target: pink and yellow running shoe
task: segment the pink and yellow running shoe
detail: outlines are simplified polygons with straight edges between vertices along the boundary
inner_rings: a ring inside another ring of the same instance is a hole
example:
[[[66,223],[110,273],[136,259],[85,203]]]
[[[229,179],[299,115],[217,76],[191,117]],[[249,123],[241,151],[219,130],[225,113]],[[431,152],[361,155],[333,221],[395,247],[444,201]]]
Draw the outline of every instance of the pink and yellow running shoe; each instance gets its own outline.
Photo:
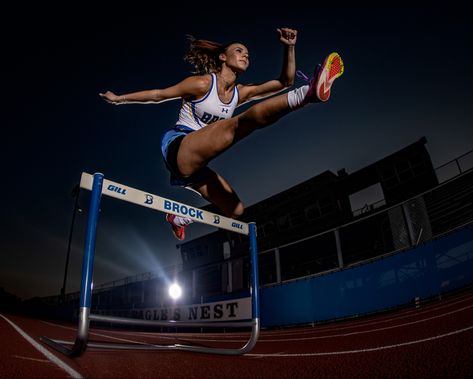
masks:
[[[185,239],[185,226],[177,226],[174,222],[174,220],[176,216],[172,214],[166,214],[166,221],[171,225],[173,233],[176,238],[181,241]]]
[[[309,80],[307,76],[300,71],[296,72],[298,76],[303,78],[309,82],[309,90],[304,99],[304,103],[317,102],[324,102],[329,99],[331,92],[331,87],[334,81],[344,73],[344,65],[339,53],[333,52],[326,57],[322,65],[319,64],[316,69],[313,77]]]

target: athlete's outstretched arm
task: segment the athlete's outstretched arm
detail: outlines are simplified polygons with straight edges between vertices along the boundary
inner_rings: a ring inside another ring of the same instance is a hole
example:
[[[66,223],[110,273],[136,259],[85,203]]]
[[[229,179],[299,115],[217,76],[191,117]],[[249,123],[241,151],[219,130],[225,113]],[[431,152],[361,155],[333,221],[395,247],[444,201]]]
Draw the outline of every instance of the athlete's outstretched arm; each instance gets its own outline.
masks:
[[[283,65],[281,74],[279,80],[285,88],[292,86],[294,84],[296,68],[295,55],[295,46],[297,39],[297,30],[286,28],[277,29],[279,34],[280,41],[284,44],[284,48]]]
[[[244,85],[239,88],[240,98],[240,105],[247,102],[264,98],[273,95],[286,89],[293,85],[294,83],[296,67],[295,54],[295,46],[297,39],[297,30],[288,28],[278,28],[279,40],[284,45],[283,64],[279,78],[265,82],[261,84],[249,85]]]
[[[146,90],[118,95],[111,91],[107,91],[104,93],[98,93],[102,98],[109,103],[116,105],[123,104],[146,104],[153,103],[155,104],[180,98],[199,97],[204,95],[208,89],[210,84],[210,78],[203,76],[192,76],[187,78],[175,85],[164,89],[158,89]]]

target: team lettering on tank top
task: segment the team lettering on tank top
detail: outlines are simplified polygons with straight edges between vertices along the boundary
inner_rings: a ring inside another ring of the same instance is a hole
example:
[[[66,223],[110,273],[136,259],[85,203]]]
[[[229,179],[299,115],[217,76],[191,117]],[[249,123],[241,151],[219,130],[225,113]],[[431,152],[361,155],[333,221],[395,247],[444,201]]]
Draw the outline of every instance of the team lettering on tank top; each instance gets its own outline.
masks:
[[[179,118],[175,125],[183,125],[195,130],[200,129],[219,120],[231,118],[238,104],[238,90],[236,86],[234,87],[234,91],[230,102],[226,103],[219,98],[217,88],[217,78],[215,73],[211,74],[212,80],[211,87],[207,93],[202,99],[191,101],[183,100],[179,115]]]

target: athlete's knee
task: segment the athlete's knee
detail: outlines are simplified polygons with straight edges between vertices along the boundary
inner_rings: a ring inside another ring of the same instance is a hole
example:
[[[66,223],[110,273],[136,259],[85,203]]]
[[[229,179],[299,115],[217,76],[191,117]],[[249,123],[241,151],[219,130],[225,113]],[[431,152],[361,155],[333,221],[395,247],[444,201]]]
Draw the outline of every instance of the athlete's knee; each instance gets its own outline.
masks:
[[[240,200],[233,208],[229,213],[231,214],[227,215],[232,218],[233,218],[237,219],[243,215],[245,209],[243,204]]]
[[[242,202],[238,200],[238,201],[234,203],[230,202],[226,202],[225,206],[221,206],[220,208],[226,216],[232,218],[237,219],[243,215],[244,211],[244,206]]]
[[[193,153],[187,146],[179,149],[177,156],[176,165],[179,172],[184,176],[189,176],[195,173],[206,165],[205,159],[201,158],[199,154]]]
[[[238,123],[236,122],[234,123],[228,124],[223,127],[220,136],[220,141],[223,147],[226,148],[230,146],[234,143],[235,137],[236,132],[238,128]]]
[[[241,119],[242,124],[249,124],[255,127],[260,127],[266,125],[270,114],[265,108],[253,106],[243,113]]]

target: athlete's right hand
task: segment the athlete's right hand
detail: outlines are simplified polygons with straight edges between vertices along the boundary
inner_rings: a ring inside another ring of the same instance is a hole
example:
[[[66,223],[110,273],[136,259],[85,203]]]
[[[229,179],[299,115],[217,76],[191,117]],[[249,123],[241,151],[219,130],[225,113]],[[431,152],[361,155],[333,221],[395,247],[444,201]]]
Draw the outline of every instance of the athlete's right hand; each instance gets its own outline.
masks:
[[[117,105],[124,102],[122,100],[123,97],[118,96],[114,93],[110,91],[106,91],[105,93],[99,93],[100,96],[107,102],[111,104]]]
[[[297,30],[288,28],[277,28],[277,30],[279,34],[279,38],[282,43],[289,46],[293,46],[296,44],[297,38]]]

